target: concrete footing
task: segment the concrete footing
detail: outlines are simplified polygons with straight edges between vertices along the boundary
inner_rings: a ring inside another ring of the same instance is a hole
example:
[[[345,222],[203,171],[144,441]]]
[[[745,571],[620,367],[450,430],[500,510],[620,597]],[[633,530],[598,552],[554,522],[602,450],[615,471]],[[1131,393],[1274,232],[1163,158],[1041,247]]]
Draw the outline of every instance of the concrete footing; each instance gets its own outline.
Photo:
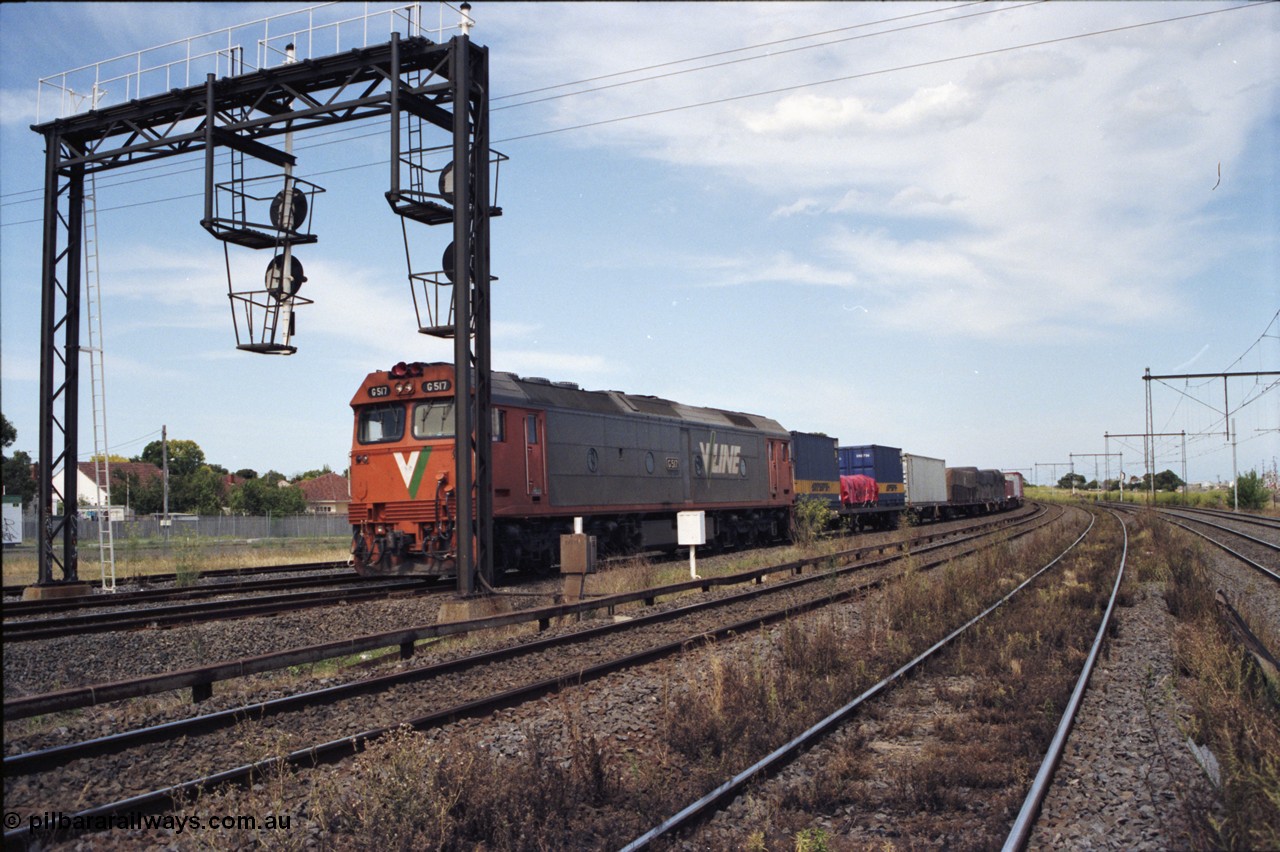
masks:
[[[437,619],[437,624],[450,623],[485,618],[511,612],[512,608],[510,601],[498,595],[490,595],[481,597],[453,599],[442,602]]]
[[[86,596],[91,594],[91,583],[79,581],[46,585],[34,585],[23,589],[22,601],[57,599],[73,597]]]

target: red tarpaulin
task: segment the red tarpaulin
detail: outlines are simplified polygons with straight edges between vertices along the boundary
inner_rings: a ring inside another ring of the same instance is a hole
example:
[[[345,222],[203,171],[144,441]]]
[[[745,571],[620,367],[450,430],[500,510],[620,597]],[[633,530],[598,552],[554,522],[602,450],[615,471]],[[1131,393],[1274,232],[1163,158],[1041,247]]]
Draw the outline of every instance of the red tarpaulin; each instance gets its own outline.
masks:
[[[841,496],[842,505],[858,507],[872,506],[876,505],[878,497],[878,486],[875,480],[868,476],[860,474],[840,476]]]

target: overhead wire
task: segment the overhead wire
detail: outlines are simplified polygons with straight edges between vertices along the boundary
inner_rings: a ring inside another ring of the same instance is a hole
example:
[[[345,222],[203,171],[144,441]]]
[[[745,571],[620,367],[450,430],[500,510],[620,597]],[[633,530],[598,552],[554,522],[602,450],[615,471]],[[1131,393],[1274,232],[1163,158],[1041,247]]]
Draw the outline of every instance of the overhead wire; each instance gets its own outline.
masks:
[[[730,54],[773,47],[779,45],[868,27],[881,25],[983,4],[977,1],[945,9],[935,9],[898,16],[719,51],[596,76],[491,98],[491,103],[532,94],[660,69]],[[1042,3],[1047,0],[1032,0],[1027,3],[929,22],[812,45],[807,45],[778,53],[771,53],[735,60],[739,62],[776,58],[787,53],[829,46],[853,39],[892,33],[915,28],[953,22],[976,16],[1010,11]],[[629,85],[670,76],[712,69],[729,63],[720,63],[691,68],[652,77],[639,78],[614,85]],[[0,206],[36,202],[39,198],[16,201],[2,201],[15,195],[38,194],[43,192],[42,187],[0,194]],[[300,150],[380,135],[366,130],[330,142],[298,146]],[[157,175],[99,184],[105,188],[155,179]],[[164,176],[203,170],[201,166],[167,170]],[[522,102],[496,108],[502,110],[538,103],[548,98]],[[313,133],[311,137],[341,133],[350,129],[344,127]],[[553,96],[559,98],[592,93],[601,89],[592,89]],[[166,163],[140,167],[137,171],[165,168]]]
[[[962,61],[1007,53],[1015,51],[1106,35],[1165,24],[1184,21],[1251,7],[1259,4],[1245,4],[1132,24],[1013,45],[936,59],[818,80],[760,91],[729,96],[687,104],[625,115],[606,119],[511,136],[496,140],[490,144],[502,144],[579,130],[723,104],[770,95],[787,93],[820,86]],[[310,173],[315,176],[385,165],[383,160]],[[161,203],[193,197],[192,194],[150,200],[134,204],[100,208],[102,212],[153,203]],[[890,33],[922,26],[947,23],[973,16],[964,15],[924,24],[918,24],[885,32]],[[372,133],[364,133],[325,143],[319,143],[315,146],[351,141],[373,135]],[[992,11],[1012,11],[1033,4],[1028,3],[1010,7],[1004,7]],[[40,218],[7,223],[2,226],[25,224],[41,221]],[[716,64],[686,70],[679,73],[688,73],[718,67]],[[593,78],[597,79],[635,72],[629,71]],[[795,39],[816,37],[825,33],[794,37]],[[765,55],[757,58],[771,58],[782,53]],[[522,103],[502,108],[506,109],[527,104]],[[887,19],[878,23],[892,22],[898,19]],[[589,94],[590,90],[569,94]],[[671,64],[692,60],[674,60]],[[826,43],[812,46],[821,48]],[[864,38],[868,35],[860,35],[855,38]],[[841,39],[834,43],[853,39]],[[25,201],[9,203],[30,203]],[[528,101],[533,104],[539,101]],[[904,18],[913,16],[900,16]]]

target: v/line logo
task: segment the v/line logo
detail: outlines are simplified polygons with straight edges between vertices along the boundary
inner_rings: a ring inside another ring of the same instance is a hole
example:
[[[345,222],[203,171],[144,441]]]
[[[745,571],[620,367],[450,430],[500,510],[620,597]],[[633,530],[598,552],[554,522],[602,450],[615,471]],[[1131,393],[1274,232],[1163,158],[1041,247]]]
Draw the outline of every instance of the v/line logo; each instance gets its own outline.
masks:
[[[416,499],[432,449],[429,445],[421,450],[417,450],[407,453],[393,453],[394,457],[409,495],[411,499]]]
[[[717,444],[713,442],[699,442],[699,451],[702,458],[703,464],[709,475],[737,475],[740,471],[741,446],[737,445]]]

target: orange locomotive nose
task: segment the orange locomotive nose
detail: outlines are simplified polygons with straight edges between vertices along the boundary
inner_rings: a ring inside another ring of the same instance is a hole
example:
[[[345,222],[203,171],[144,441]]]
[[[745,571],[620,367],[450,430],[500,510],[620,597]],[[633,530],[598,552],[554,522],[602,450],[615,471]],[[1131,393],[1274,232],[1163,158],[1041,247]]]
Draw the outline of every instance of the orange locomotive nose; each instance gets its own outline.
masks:
[[[352,457],[361,460],[351,469],[353,498],[349,515],[353,528],[352,559],[357,571],[365,575],[424,573],[437,574],[452,570],[455,546],[453,538],[456,504],[447,486],[449,469],[454,465],[454,407],[451,364],[399,363],[390,370],[370,373],[351,402],[355,415]]]

